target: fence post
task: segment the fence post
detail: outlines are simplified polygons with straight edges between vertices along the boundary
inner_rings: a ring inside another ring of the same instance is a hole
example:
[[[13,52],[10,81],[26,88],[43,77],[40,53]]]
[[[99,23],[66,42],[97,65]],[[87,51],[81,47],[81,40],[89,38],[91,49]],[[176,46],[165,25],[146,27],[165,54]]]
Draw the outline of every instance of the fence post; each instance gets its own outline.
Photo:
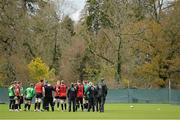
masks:
[[[171,102],[171,80],[169,78],[169,82],[168,93],[168,100],[170,104]]]
[[[130,99],[129,101],[130,97],[130,93],[129,89],[130,85],[129,84],[129,79],[128,82],[128,103],[130,103]]]

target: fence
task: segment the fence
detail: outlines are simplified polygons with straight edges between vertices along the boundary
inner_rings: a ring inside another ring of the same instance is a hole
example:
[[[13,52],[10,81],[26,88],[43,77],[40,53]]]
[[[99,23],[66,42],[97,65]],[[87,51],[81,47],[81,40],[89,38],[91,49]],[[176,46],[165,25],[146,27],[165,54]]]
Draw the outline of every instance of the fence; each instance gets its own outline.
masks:
[[[108,91],[107,99],[106,102],[109,103],[143,103],[174,103],[172,104],[180,103],[180,90],[176,90],[172,89],[173,90],[165,89],[112,89]],[[0,103],[8,103],[8,93],[7,88],[0,88]]]
[[[127,102],[134,103],[172,103],[177,104],[175,103],[180,103],[180,90],[176,90],[162,89],[119,89],[117,90],[109,90],[107,98],[107,102],[110,103],[129,103]]]

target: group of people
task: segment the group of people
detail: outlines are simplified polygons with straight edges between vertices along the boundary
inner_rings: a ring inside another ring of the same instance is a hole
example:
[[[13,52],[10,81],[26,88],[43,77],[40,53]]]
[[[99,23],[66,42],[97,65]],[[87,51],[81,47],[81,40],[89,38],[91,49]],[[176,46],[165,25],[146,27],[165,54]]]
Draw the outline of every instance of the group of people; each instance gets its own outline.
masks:
[[[8,89],[9,99],[9,111],[21,111],[21,106],[24,102],[24,111],[30,111],[32,102],[32,100],[35,96],[35,100],[34,111],[49,111],[49,106],[51,107],[51,111],[54,111],[56,105],[58,111],[59,110],[61,105],[61,109],[63,112],[67,110],[67,103],[68,105],[68,111],[71,112],[71,111],[75,112],[80,110],[89,112],[92,110],[93,112],[96,111],[104,112],[104,106],[108,90],[103,78],[95,85],[91,82],[86,81],[88,80],[80,81],[76,82],[78,83],[71,83],[69,87],[65,84],[64,80],[58,81],[57,82],[55,86],[53,86],[47,81],[41,80],[37,83],[36,84],[32,84],[24,90],[23,89],[21,82],[12,82]]]

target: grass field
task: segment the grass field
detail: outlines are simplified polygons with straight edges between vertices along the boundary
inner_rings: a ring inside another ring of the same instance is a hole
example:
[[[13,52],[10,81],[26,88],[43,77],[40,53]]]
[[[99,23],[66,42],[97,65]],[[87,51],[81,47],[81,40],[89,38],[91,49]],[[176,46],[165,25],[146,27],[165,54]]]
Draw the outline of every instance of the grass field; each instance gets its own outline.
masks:
[[[180,105],[159,104],[133,104],[134,108],[130,108],[130,104],[107,104],[105,107],[105,113],[89,112],[91,113],[85,112],[79,112],[73,113],[57,111],[53,112],[23,112],[9,112],[7,108],[8,108],[8,105],[6,104],[2,104],[4,105],[0,105],[0,119],[2,120],[19,119],[23,120],[24,119],[28,120],[33,119],[43,120],[44,119],[64,119],[68,120],[77,119],[77,120],[82,119],[90,120],[91,119],[95,120],[104,119],[108,120],[123,119],[138,119],[136,120],[142,119],[140,120],[147,119],[151,119],[155,120],[164,119],[168,119],[170,120],[175,119],[180,120]]]

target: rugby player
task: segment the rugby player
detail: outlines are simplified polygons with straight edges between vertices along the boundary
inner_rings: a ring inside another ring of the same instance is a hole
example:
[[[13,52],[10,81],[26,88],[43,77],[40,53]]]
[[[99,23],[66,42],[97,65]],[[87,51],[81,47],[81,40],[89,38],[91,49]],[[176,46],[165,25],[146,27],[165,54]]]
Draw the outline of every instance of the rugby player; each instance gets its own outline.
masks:
[[[26,89],[24,93],[25,97],[25,101],[24,110],[25,112],[27,109],[28,107],[28,111],[30,111],[31,105],[32,100],[35,95],[34,85],[33,84],[29,84],[31,85],[27,88]]]
[[[53,89],[55,89],[54,96],[55,97],[54,100],[54,105],[57,104],[57,110],[61,110],[59,109],[60,101],[60,81],[58,79],[56,86],[55,84],[55,88]]]
[[[61,108],[63,112],[65,111],[67,106],[66,101],[67,91],[67,87],[65,83],[64,84],[64,80],[61,81],[60,90],[60,98]]]
[[[81,104],[81,109],[83,112],[83,107],[84,109],[83,104],[84,90],[84,84],[83,86],[82,82],[78,81],[77,86],[77,101],[76,105],[77,103],[76,109],[79,109],[80,107]]]
[[[36,96],[35,101],[35,111],[40,111],[42,99],[44,90],[43,80],[40,80],[37,84],[36,82],[35,89]]]
[[[15,103],[14,96],[15,98],[15,93],[14,88],[15,90],[15,86],[14,82],[11,82],[11,84],[8,88],[9,104],[9,111],[13,111],[14,109]]]

